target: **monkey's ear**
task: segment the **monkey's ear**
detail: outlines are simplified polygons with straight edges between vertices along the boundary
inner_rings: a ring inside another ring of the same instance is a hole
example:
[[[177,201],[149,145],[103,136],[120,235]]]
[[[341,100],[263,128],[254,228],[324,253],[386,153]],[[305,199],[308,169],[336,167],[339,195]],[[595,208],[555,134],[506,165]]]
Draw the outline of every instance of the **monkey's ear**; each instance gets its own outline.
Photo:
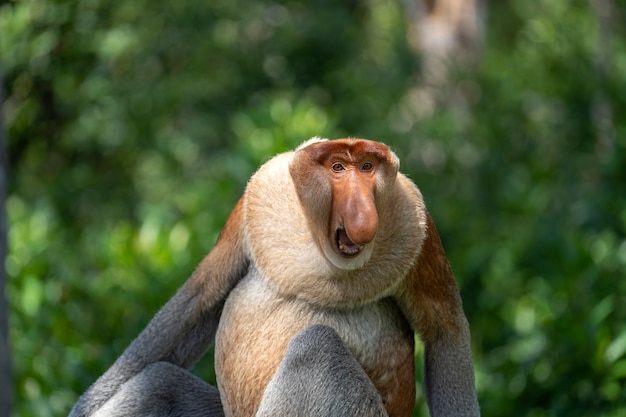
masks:
[[[425,344],[444,335],[454,335],[459,333],[459,328],[465,321],[461,300],[454,276],[435,226],[430,214],[426,212],[426,237],[420,252],[414,264],[411,268],[397,296],[397,301],[413,329],[419,333]]]

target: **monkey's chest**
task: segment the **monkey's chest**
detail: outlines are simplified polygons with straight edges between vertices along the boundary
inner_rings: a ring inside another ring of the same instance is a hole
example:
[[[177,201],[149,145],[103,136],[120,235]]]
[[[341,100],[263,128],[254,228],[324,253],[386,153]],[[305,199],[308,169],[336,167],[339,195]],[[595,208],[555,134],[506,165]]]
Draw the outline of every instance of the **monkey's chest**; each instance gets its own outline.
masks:
[[[295,299],[281,299],[264,282],[261,277],[253,273],[241,282],[228,297],[216,336],[215,361],[218,382],[226,414],[230,416],[250,416],[255,414],[264,390],[281,362],[288,343],[299,331],[313,324],[325,324],[335,329],[377,388],[390,415],[410,415],[413,406],[414,396],[413,334],[397,307],[389,300],[383,300],[354,309],[344,310],[330,310]]]

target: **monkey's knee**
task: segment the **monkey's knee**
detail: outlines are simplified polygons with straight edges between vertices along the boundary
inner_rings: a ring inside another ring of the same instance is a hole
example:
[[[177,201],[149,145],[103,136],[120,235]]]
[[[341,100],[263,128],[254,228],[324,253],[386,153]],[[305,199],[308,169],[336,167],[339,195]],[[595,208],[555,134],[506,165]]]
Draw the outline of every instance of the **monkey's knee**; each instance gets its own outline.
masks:
[[[331,357],[340,358],[344,358],[351,355],[347,348],[335,330],[328,326],[319,324],[308,327],[301,331],[293,337],[288,346],[283,362],[288,366],[306,366],[308,362],[312,360],[323,362]]]
[[[123,384],[115,395],[101,407],[95,415],[99,416],[122,417],[138,416],[163,417],[182,417],[211,416],[220,417],[224,416],[218,390],[214,387],[193,375],[185,369],[167,362],[158,362],[148,366],[141,372]]]
[[[284,358],[264,394],[256,416],[308,416],[312,415],[325,416],[387,416],[380,397],[374,386],[334,329],[324,325],[314,325],[303,330],[290,341]]]

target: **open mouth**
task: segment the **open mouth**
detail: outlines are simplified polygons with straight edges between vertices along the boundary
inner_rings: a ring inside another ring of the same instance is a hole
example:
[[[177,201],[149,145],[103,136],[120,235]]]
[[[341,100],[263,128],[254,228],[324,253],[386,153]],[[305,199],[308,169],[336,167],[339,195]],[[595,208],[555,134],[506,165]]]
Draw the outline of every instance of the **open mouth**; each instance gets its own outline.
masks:
[[[347,233],[343,227],[337,229],[335,237],[336,243],[337,248],[340,254],[346,257],[353,257],[359,254],[363,247],[363,245],[359,245],[351,241]]]

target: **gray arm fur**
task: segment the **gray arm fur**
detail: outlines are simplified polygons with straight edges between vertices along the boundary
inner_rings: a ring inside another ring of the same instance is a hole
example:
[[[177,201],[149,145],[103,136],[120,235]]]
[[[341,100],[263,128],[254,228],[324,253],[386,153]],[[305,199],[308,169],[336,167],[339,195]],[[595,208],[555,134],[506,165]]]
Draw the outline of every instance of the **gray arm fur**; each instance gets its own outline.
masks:
[[[425,346],[424,362],[425,366],[425,392],[430,412],[432,417],[446,416],[465,417],[476,417],[481,415],[474,384],[474,371],[471,356],[469,325],[462,330],[464,336],[458,339],[460,344],[455,345],[453,341],[441,338]]]
[[[155,316],[147,326],[104,375],[99,378],[83,395],[75,405],[71,412],[70,417],[85,417],[93,414],[119,390],[122,385],[145,369],[150,364],[161,361],[166,361],[184,368],[191,366],[206,350],[213,342],[223,302],[201,314],[180,313],[198,301],[193,299],[198,295],[191,294],[188,288],[183,287]]]
[[[126,382],[143,373],[149,365],[165,361],[177,366],[183,371],[194,363],[207,349],[213,343],[225,300],[232,289],[247,272],[248,262],[242,236],[242,217],[243,197],[234,209],[215,246],[183,286],[161,309],[140,334],[104,375],[99,378],[81,397],[70,412],[69,417],[85,417],[93,415],[117,393],[124,395]],[[170,378],[168,369],[161,378]]]

